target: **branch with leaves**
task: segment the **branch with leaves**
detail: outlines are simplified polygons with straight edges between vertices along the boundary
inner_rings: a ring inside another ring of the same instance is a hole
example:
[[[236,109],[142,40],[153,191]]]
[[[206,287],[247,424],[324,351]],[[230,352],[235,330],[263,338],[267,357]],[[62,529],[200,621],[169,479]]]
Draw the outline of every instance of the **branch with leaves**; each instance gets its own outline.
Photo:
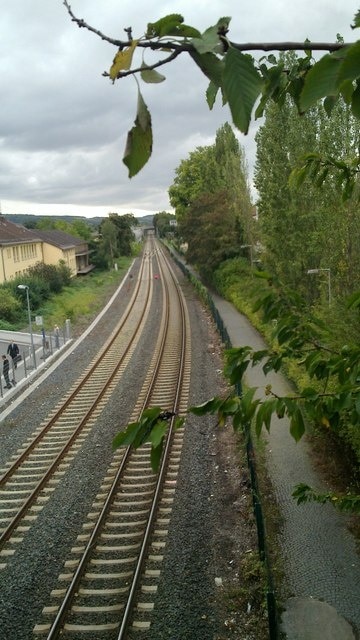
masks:
[[[269,99],[281,104],[287,94],[291,95],[301,113],[309,109],[320,100],[325,99],[329,113],[340,95],[350,104],[355,115],[360,118],[360,42],[345,44],[339,35],[335,43],[290,42],[278,43],[235,43],[228,38],[230,18],[225,16],[202,33],[194,27],[185,24],[181,14],[170,14],[153,23],[149,23],[144,33],[137,38],[133,38],[131,26],[124,29],[127,34],[127,40],[110,38],[74,15],[68,2],[64,0],[64,4],[71,18],[78,26],[94,33],[103,40],[118,48],[109,71],[103,73],[114,82],[129,75],[139,76],[144,83],[160,83],[166,79],[155,69],[170,63],[181,54],[187,53],[210,82],[206,92],[206,98],[209,108],[213,108],[217,95],[221,93],[222,103],[229,106],[234,126],[247,135],[252,117],[256,119],[262,116]],[[138,83],[138,103],[135,125],[128,135],[123,161],[128,168],[130,178],[137,174],[149,160],[152,152],[152,129],[150,112],[141,94]],[[294,50],[306,52],[304,56],[289,74],[283,62],[274,55],[264,56],[257,60],[243,51],[285,51]],[[143,53],[148,49],[167,53],[165,58],[152,64],[146,64]],[[142,65],[131,68],[135,50],[143,49]],[[329,52],[316,62],[312,55],[312,50]],[[355,15],[353,28],[360,27],[360,11]]]

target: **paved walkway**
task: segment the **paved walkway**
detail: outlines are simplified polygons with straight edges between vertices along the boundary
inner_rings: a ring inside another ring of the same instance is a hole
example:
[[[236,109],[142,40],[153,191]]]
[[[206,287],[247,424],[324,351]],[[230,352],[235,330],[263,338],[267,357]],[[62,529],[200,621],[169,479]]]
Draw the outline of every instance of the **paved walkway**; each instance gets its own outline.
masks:
[[[330,505],[307,504],[298,506],[291,496],[292,490],[297,483],[304,482],[321,490],[325,488],[310,462],[306,441],[300,441],[297,445],[289,433],[289,423],[285,418],[280,420],[275,417],[272,421],[271,429],[267,442],[267,465],[283,518],[283,527],[281,538],[288,591],[295,597],[288,601],[283,618],[283,628],[290,640],[353,640],[360,631],[360,563],[353,538],[346,527],[347,517],[339,513]],[[223,320],[233,346],[248,345],[257,350],[265,347],[262,337],[233,305],[213,294],[214,302]],[[250,386],[264,388],[266,384],[271,384],[275,393],[282,394],[294,392],[281,374],[272,373],[265,377],[260,366],[248,369],[246,383]],[[342,617],[352,624],[352,628]]]
[[[6,355],[8,346],[11,341],[18,345],[21,357],[21,361],[17,363],[16,370],[10,356],[8,357],[10,368],[9,375],[13,387],[8,390],[2,373],[2,362],[0,365],[0,407],[3,406],[23,389],[55,360],[59,357],[59,353],[71,342],[69,336],[65,343],[63,336],[59,340],[58,345],[47,343],[45,348],[43,345],[43,340],[41,334],[33,334],[33,339],[35,358],[35,367],[34,365],[30,343],[30,334],[21,332],[0,331],[0,355]],[[2,415],[0,412],[0,420]]]

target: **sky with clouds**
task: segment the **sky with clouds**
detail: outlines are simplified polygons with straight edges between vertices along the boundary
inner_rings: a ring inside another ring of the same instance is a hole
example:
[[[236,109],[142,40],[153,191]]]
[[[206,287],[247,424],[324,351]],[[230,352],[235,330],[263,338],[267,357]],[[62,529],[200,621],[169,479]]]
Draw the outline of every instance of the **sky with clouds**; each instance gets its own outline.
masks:
[[[137,86],[133,78],[125,78],[113,84],[101,74],[110,68],[116,49],[85,29],[79,29],[71,20],[62,0],[3,0],[0,17],[0,67],[2,92],[0,110],[0,197],[2,213],[72,214],[90,217],[115,212],[122,214],[131,212],[138,216],[163,210],[171,210],[167,191],[174,179],[176,167],[195,147],[214,143],[216,129],[230,119],[228,108],[218,103],[210,112],[205,99],[207,80],[185,55],[160,70],[167,80],[157,85],[141,84],[142,95],[151,113],[154,139],[152,156],[143,170],[130,180],[122,160],[128,131],[132,128],[136,114]],[[306,37],[313,41],[334,42],[338,32],[350,43],[360,36],[349,27],[360,6],[360,0],[304,0],[297,2],[285,0],[158,0],[154,4],[143,0],[71,0],[73,14],[110,37],[126,39],[124,29],[131,26],[134,38],[143,34],[147,24],[171,13],[181,13],[187,23],[203,31],[224,16],[231,16],[229,38],[236,42],[303,41]],[[251,179],[256,152],[254,135],[262,121],[252,123],[248,136],[236,134],[245,151]],[[145,59],[149,65],[161,57],[159,53],[148,55]]]

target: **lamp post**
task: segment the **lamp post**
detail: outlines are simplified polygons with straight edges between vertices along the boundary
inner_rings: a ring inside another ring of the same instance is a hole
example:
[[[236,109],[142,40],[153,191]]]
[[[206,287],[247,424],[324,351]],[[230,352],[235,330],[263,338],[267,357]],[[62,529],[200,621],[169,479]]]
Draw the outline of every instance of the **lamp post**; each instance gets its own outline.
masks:
[[[33,336],[32,328],[31,313],[30,307],[29,292],[29,287],[26,285],[18,284],[17,288],[22,290],[26,290],[27,308],[28,314],[28,318],[30,334],[31,348],[33,363],[34,368],[36,368],[35,352]]]
[[[323,271],[328,273],[328,303],[330,307],[331,301],[331,272],[330,268],[317,268],[315,269],[311,269],[307,270],[307,274],[315,274],[319,273]]]

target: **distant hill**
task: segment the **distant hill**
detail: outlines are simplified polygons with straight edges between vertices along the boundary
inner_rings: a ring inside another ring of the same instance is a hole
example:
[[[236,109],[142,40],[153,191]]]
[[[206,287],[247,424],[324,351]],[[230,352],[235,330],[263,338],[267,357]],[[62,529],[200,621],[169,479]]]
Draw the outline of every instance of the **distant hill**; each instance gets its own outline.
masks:
[[[11,222],[25,226],[28,228],[34,228],[39,220],[39,218],[49,218],[52,220],[63,220],[67,222],[72,223],[77,220],[80,220],[85,222],[92,226],[97,228],[106,217],[97,217],[87,218],[83,216],[61,215],[44,216],[29,214],[9,214],[3,213],[4,217]],[[152,226],[153,222],[153,214],[135,218],[141,226]]]

